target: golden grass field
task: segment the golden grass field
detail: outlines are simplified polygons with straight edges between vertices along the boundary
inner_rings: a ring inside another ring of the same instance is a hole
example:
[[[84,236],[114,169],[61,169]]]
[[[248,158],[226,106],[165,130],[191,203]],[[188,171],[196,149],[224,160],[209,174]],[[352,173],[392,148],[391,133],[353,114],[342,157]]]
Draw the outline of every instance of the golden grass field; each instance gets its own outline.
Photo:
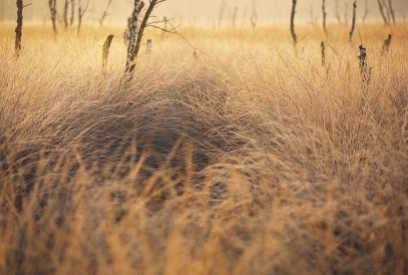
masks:
[[[153,38],[153,53],[141,52],[133,81],[128,85],[121,84],[127,54],[120,28],[99,28],[87,26],[78,38],[74,32],[61,30],[55,41],[50,27],[26,24],[23,33],[23,48],[18,59],[14,56],[13,25],[0,25],[0,274],[164,274],[408,274],[408,26],[401,25],[390,28],[377,25],[360,26],[351,45],[348,41],[348,27],[330,26],[326,66],[321,66],[320,43],[323,35],[319,27],[306,26],[298,27],[299,42],[296,56],[286,26],[259,27],[254,34],[251,30],[220,30],[186,28],[179,31],[198,50],[197,58],[184,38],[170,34],[148,33],[145,38]],[[360,39],[367,48],[368,62],[373,74],[368,85],[362,83],[358,61]],[[102,44],[109,33],[115,34],[108,67],[102,71]],[[389,54],[381,55],[382,43],[390,31],[394,35]]]

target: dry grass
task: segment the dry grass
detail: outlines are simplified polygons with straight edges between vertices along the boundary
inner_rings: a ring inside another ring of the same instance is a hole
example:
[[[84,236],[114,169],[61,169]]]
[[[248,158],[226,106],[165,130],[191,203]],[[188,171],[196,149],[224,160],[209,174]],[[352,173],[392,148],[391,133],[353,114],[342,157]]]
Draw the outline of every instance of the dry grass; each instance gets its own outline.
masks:
[[[326,51],[326,67],[321,66],[320,49],[321,31],[310,27],[299,28],[298,57],[294,56],[290,37],[285,28],[261,28],[255,33],[249,30],[215,32],[207,30],[186,29],[182,32],[200,50],[196,60],[192,50],[179,38],[150,33],[154,46],[152,55],[141,55],[132,84],[125,88],[119,85],[124,68],[126,53],[119,29],[84,28],[79,39],[72,33],[62,33],[55,43],[51,30],[36,26],[26,26],[23,38],[23,49],[18,60],[13,57],[13,26],[0,26],[0,274],[408,274],[408,26],[398,26],[393,29],[393,43],[389,54],[381,56],[382,43],[390,30],[379,26],[366,26],[358,30],[368,50],[368,64],[373,70],[368,88],[361,83],[357,44],[348,44],[348,27],[329,26],[330,38]],[[109,32],[116,34],[108,67],[103,71],[101,65],[102,43]]]

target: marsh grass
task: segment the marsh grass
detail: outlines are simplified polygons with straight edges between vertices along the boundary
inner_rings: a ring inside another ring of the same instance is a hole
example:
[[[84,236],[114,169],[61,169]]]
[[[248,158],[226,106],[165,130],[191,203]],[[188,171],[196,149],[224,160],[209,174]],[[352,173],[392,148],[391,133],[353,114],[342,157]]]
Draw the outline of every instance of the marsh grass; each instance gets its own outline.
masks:
[[[369,53],[372,75],[369,87],[362,87],[357,44],[350,46],[347,27],[329,26],[330,40],[326,46],[326,66],[321,66],[319,42],[323,33],[311,27],[298,27],[297,56],[292,52],[290,35],[285,27],[258,27],[256,31],[226,29],[217,31],[186,29],[182,32],[200,51],[200,58],[194,58],[190,47],[177,37],[167,36],[164,41],[157,32],[148,34],[155,41],[155,50],[148,56],[141,54],[136,75],[125,89],[119,85],[126,59],[126,46],[117,39],[112,43],[110,59],[105,74],[101,74],[101,47],[107,34],[121,35],[120,29],[84,27],[79,37],[64,31],[55,42],[50,30],[37,26],[26,26],[24,44],[18,60],[13,57],[11,26],[0,26],[0,274],[407,274],[408,202],[408,135],[407,26],[393,28],[393,45],[386,57],[381,56],[383,38],[390,30],[381,26],[364,26],[360,30]]]

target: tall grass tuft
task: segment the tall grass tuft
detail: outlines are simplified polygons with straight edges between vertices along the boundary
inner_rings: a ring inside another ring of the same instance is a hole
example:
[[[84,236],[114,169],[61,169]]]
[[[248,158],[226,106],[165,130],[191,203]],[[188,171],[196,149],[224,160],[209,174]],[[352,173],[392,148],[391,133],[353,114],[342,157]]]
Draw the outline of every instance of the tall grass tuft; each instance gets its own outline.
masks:
[[[48,29],[38,25],[24,24],[24,42],[30,46],[16,61],[11,43],[14,36],[11,28],[1,25],[0,33],[0,71],[0,274],[42,274],[46,275],[91,274],[303,274],[405,274],[407,269],[408,233],[408,81],[406,75],[408,64],[406,27],[398,24],[393,30],[392,53],[383,58],[380,50],[371,50],[381,46],[387,29],[381,25],[362,25],[359,30],[364,36],[360,59],[356,58],[357,47],[348,47],[347,26],[331,25],[330,44],[325,42],[327,61],[323,70],[318,47],[321,37],[321,26],[297,26],[297,30],[305,36],[297,56],[291,51],[292,38],[286,26],[259,26],[254,34],[251,29],[215,31],[207,29],[188,28],[179,30],[200,52],[199,59],[192,56],[191,47],[172,35],[161,41],[160,34],[150,29],[147,36],[156,42],[151,55],[140,55],[134,80],[124,87],[118,87],[126,60],[126,48],[120,43],[112,44],[109,60],[109,74],[100,74],[101,45],[94,41],[105,41],[107,32],[117,36],[123,31],[119,28],[84,26],[80,38],[61,31],[57,42],[53,40]],[[370,86],[362,86],[362,71],[370,71],[370,65],[375,68],[370,77]]]

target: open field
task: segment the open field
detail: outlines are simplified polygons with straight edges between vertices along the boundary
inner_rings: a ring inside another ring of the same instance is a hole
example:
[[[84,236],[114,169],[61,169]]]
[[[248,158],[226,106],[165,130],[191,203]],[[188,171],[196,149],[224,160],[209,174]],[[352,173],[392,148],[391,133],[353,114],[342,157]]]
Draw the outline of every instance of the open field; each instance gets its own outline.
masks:
[[[323,35],[318,27],[304,26],[298,29],[299,43],[296,55],[286,26],[259,27],[254,34],[251,30],[229,30],[215,31],[191,28],[180,30],[184,37],[152,32],[145,36],[153,39],[152,53],[141,52],[133,81],[125,86],[122,79],[127,54],[120,29],[85,27],[78,38],[74,33],[61,31],[55,41],[49,27],[26,25],[23,34],[23,48],[18,59],[14,56],[13,25],[2,25],[0,31],[0,274],[305,274],[408,274],[408,25],[399,25],[391,29],[378,25],[360,26],[352,44],[348,43],[348,27],[329,26],[329,42],[326,48],[326,64],[322,66],[320,45]],[[360,40],[366,45],[371,75],[369,81],[362,81],[358,57]],[[107,69],[102,69],[102,44],[109,33],[115,34]],[[392,30],[393,39],[390,51],[382,55],[383,41]]]

